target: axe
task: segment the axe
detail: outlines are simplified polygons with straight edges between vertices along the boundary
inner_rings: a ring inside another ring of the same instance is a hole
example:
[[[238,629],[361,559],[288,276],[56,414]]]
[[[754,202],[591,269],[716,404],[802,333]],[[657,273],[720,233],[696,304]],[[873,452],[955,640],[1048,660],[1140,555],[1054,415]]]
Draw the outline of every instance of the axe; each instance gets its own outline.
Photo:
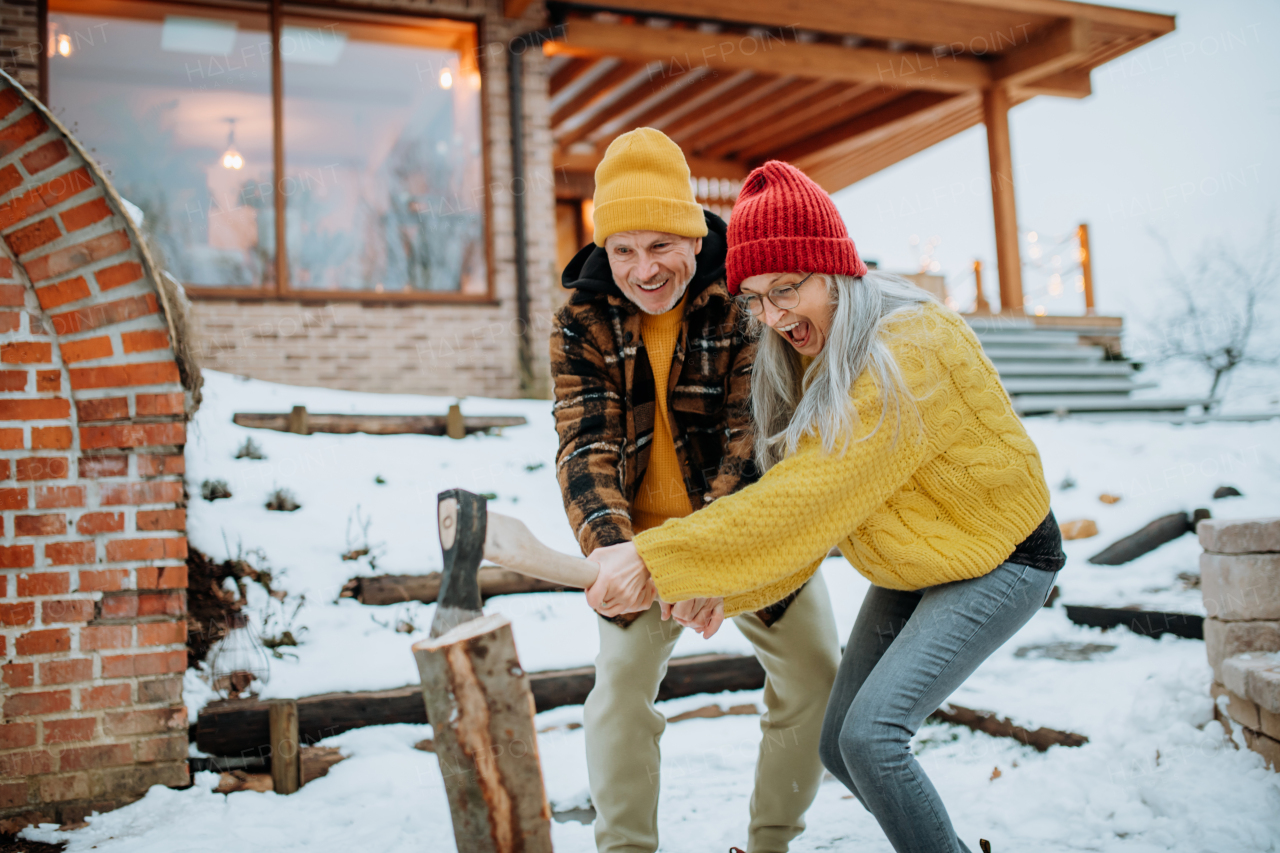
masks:
[[[548,549],[519,520],[486,511],[486,498],[456,488],[438,494],[438,520],[443,559],[442,580],[429,639],[413,644],[428,718],[433,727],[435,750],[445,783],[457,849],[462,853],[551,853],[550,828],[551,815],[542,778],[534,724],[535,704],[527,675],[519,663],[509,620],[501,615],[483,615],[477,574],[482,559],[536,578],[570,587],[587,588],[597,579],[597,564]]]
[[[524,575],[567,587],[585,589],[593,584],[598,574],[598,564],[553,550],[542,543],[518,519],[486,510],[487,498],[461,489],[451,489],[438,494],[438,521],[443,560],[442,579],[430,636],[437,637],[465,622],[482,616],[482,602],[478,579],[478,573],[482,559]]]

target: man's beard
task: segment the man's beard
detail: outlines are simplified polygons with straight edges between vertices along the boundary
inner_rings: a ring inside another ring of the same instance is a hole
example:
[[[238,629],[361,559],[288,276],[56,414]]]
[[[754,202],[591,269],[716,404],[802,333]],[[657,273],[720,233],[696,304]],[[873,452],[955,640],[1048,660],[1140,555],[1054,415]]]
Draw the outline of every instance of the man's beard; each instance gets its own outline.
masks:
[[[674,308],[685,295],[689,283],[692,279],[692,277],[681,286],[672,291],[674,295],[659,310],[651,310],[637,303],[637,307],[643,312],[655,316],[665,314]],[[643,289],[637,281],[633,279],[628,279],[628,284],[643,292]],[[672,281],[674,277],[669,277],[662,282]],[[647,282],[647,284],[652,284],[657,282]]]

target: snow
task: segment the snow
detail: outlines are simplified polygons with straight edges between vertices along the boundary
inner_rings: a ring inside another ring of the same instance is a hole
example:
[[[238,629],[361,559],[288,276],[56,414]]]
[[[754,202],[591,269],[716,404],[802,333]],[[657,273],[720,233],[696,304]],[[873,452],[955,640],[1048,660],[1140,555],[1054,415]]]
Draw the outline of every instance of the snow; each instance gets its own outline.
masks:
[[[441,566],[435,519],[436,492],[453,487],[498,494],[491,507],[519,518],[550,546],[576,554],[554,475],[555,435],[548,401],[465,399],[464,414],[523,414],[529,425],[457,441],[427,436],[297,435],[234,426],[235,412],[283,412],[302,404],[312,412],[443,413],[453,399],[379,395],[277,385],[206,371],[204,397],[187,448],[190,544],[217,559],[244,553],[290,595],[282,605],[251,584],[254,620],[269,633],[289,627],[301,642],[273,665],[262,697],[296,697],[338,690],[383,689],[418,683],[409,645],[426,636],[434,606],[367,607],[337,594],[355,574],[428,572]],[[997,850],[1276,851],[1280,840],[1280,775],[1265,770],[1259,755],[1234,748],[1213,716],[1203,642],[1075,627],[1059,606],[1042,611],[950,698],[958,705],[995,711],[1030,729],[1045,726],[1088,735],[1088,745],[1040,753],[1016,743],[945,725],[926,725],[915,746],[968,845],[989,837]],[[1200,595],[1178,576],[1198,573],[1198,544],[1188,535],[1122,567],[1090,566],[1085,558],[1160,515],[1207,506],[1217,518],[1280,515],[1280,421],[1186,425],[1033,419],[1026,423],[1042,454],[1058,519],[1094,518],[1099,536],[1066,543],[1069,563],[1060,576],[1061,602],[1204,613]],[[215,795],[211,773],[183,792],[157,787],[138,803],[91,819],[88,828],[63,833],[51,827],[27,831],[32,839],[69,841],[68,850],[171,851],[180,824],[184,851],[221,850],[241,844],[285,850],[454,850],[436,757],[411,748],[431,731],[425,725],[359,729],[328,739],[351,757],[289,798],[250,792]],[[673,723],[665,734],[661,811],[664,851],[706,851],[743,845],[758,733],[758,718],[738,715]],[[590,664],[597,651],[596,619],[578,593],[499,596],[485,610],[510,616],[523,664],[529,672]],[[539,744],[549,797],[556,811],[584,806],[588,797],[580,706],[539,714]],[[835,781],[827,781],[793,850],[890,850],[875,822]],[[840,558],[823,565],[841,632],[847,635],[868,584]],[[710,642],[685,631],[674,653],[750,652],[750,645],[729,622]],[[706,705],[762,704],[758,692],[682,698],[662,705],[668,716]],[[552,825],[556,851],[594,850],[591,827],[571,821]],[[1044,646],[1063,643],[1100,645],[1088,660],[1060,660],[1040,654]],[[184,685],[192,718],[213,695],[199,672],[190,671]],[[294,513],[268,512],[263,503],[277,486],[290,489],[303,507]],[[196,497],[204,479],[224,479],[234,497],[209,503]],[[250,436],[266,452],[266,460],[236,460],[235,451]],[[1214,488],[1234,484],[1245,497],[1211,500]],[[341,554],[367,545],[373,557],[344,562]],[[1104,491],[1122,496],[1111,506],[1097,500]],[[404,620],[415,626],[409,634],[394,630]]]

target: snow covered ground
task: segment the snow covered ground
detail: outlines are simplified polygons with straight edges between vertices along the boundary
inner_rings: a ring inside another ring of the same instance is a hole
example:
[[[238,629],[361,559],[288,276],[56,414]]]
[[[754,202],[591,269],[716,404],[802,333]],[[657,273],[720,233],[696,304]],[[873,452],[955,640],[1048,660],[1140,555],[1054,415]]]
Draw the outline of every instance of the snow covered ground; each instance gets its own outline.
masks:
[[[549,402],[466,399],[464,414],[523,414],[530,423],[489,437],[295,435],[233,426],[234,412],[283,412],[302,404],[312,412],[441,413],[452,400],[281,386],[206,371],[205,399],[187,444],[190,543],[218,560],[246,552],[291,595],[283,605],[257,590],[250,604],[269,634],[288,626],[302,644],[274,660],[264,698],[396,687],[418,681],[409,646],[427,634],[433,605],[369,608],[337,594],[354,574],[427,572],[440,566],[434,495],[450,486],[497,494],[490,507],[523,519],[548,545],[576,553],[554,477],[555,440]],[[963,839],[976,851],[978,836],[992,839],[996,850],[1273,851],[1280,849],[1280,776],[1263,769],[1259,756],[1234,749],[1212,716],[1203,643],[1166,636],[1161,640],[1074,626],[1059,606],[1042,611],[951,698],[959,705],[996,711],[1031,729],[1042,725],[1086,734],[1090,744],[1038,753],[1013,741],[931,724],[916,738],[921,760],[943,794]],[[1165,513],[1207,506],[1217,518],[1280,515],[1280,421],[1179,426],[1144,422],[1091,423],[1033,418],[1027,427],[1041,449],[1058,519],[1092,518],[1100,535],[1065,544],[1070,561],[1059,578],[1060,602],[1203,613],[1201,597],[1178,576],[1198,573],[1198,544],[1189,535],[1123,567],[1090,567],[1087,556]],[[199,851],[249,846],[285,850],[453,851],[436,757],[411,748],[430,731],[425,725],[360,729],[330,739],[352,757],[295,795],[211,793],[212,775],[185,792],[155,788],[141,803],[92,819],[88,828],[69,833],[36,832],[70,841],[70,850]],[[675,722],[664,737],[662,821],[665,851],[693,853],[743,845],[758,725],[751,715]],[[532,671],[588,664],[597,652],[596,624],[579,593],[499,597],[486,606],[511,617],[523,664]],[[579,706],[540,714],[540,747],[549,795],[558,810],[586,803],[586,772]],[[826,782],[795,850],[890,850],[874,821],[835,781]],[[867,583],[840,558],[823,566],[842,632],[849,631]],[[709,642],[686,631],[675,654],[751,651],[744,638],[729,624]],[[591,827],[568,821],[554,825],[556,851],[592,851]],[[757,693],[677,699],[666,707],[669,715],[713,702],[726,706],[760,700]],[[1045,645],[1098,644],[1089,660],[1067,661],[1043,655]],[[268,512],[263,505],[277,486],[291,490],[303,507],[294,513]],[[234,497],[210,503],[196,497],[203,479],[225,479]],[[212,695],[194,671],[187,678],[187,702],[193,716]],[[235,451],[251,435],[267,459],[236,460]],[[1245,496],[1211,501],[1214,488],[1235,485]],[[341,554],[366,546],[373,557],[343,562]],[[1111,506],[1097,500],[1103,491],[1122,496]],[[412,634],[395,631],[401,621],[416,626]]]

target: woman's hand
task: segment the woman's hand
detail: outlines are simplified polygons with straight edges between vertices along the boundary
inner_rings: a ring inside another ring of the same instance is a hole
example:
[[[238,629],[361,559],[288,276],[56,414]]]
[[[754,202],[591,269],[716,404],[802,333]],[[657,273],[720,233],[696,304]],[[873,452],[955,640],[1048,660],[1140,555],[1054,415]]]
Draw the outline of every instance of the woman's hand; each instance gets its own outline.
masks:
[[[589,605],[604,617],[612,617],[631,612],[644,611],[650,608],[656,595],[656,591],[647,568],[638,553],[632,541],[594,549],[587,559],[601,566],[596,581],[586,592]]]
[[[714,635],[719,629],[724,620],[723,598],[695,598],[673,604],[661,603],[663,620],[673,618],[682,626],[693,629],[707,639]]]

